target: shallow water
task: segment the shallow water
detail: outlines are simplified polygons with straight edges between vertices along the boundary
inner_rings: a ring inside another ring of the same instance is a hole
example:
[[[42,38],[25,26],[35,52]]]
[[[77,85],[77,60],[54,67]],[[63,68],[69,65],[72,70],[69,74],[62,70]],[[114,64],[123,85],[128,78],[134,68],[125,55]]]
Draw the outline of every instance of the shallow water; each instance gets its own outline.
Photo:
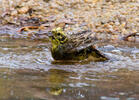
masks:
[[[62,63],[53,64],[53,59],[49,50],[49,43],[35,40],[15,39],[1,39],[0,42],[0,100],[139,100],[139,78],[138,80],[139,73],[139,47],[138,43],[130,43],[126,42],[116,43],[104,43],[98,45],[98,49],[103,52],[106,56],[110,58],[110,60],[105,62],[91,62],[86,64],[76,63],[60,64]]]

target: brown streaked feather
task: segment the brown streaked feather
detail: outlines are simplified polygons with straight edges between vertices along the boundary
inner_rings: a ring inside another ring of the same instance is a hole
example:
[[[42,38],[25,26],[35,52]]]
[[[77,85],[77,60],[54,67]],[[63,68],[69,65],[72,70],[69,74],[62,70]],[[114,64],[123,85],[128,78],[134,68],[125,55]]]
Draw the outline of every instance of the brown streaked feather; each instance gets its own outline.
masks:
[[[74,34],[70,36],[69,37],[68,41],[63,45],[65,52],[71,52],[78,51],[82,49],[92,45],[93,46],[96,42],[96,38],[91,36],[92,32],[89,30],[85,30],[87,31],[83,31],[79,33],[75,34]]]

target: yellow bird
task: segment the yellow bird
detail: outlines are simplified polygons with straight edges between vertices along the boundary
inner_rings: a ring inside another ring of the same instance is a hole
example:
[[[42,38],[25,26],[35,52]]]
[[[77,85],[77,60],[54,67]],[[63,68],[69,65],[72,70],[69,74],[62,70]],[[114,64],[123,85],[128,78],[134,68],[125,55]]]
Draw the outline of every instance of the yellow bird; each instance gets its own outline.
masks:
[[[85,31],[81,33],[79,33],[75,35],[73,35],[70,37],[67,36],[62,29],[62,28],[59,27],[54,29],[49,33],[49,38],[51,42],[52,45],[51,50],[52,57],[56,60],[83,60],[88,59],[94,61],[104,61],[109,59],[107,58],[94,47],[92,42],[93,38],[89,35],[92,35],[89,33],[88,35]]]

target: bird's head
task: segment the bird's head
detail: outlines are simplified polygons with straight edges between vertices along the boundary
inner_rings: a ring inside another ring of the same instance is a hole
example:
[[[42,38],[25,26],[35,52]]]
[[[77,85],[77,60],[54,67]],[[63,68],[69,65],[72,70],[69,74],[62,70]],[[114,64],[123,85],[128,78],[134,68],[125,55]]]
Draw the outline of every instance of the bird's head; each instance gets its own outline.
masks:
[[[49,38],[52,43],[52,48],[63,45],[63,44],[67,42],[68,39],[66,34],[63,32],[62,28],[59,27],[54,29],[50,32]]]

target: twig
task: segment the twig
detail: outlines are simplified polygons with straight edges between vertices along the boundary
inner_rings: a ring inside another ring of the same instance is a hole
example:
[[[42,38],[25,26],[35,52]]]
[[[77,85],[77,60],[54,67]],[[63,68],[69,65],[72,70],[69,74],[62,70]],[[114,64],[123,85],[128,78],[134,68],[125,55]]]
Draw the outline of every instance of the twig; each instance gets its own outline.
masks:
[[[128,41],[128,38],[132,36],[139,36],[139,34],[136,33],[139,33],[139,32],[135,32],[130,34],[129,34],[123,37],[123,40]]]

